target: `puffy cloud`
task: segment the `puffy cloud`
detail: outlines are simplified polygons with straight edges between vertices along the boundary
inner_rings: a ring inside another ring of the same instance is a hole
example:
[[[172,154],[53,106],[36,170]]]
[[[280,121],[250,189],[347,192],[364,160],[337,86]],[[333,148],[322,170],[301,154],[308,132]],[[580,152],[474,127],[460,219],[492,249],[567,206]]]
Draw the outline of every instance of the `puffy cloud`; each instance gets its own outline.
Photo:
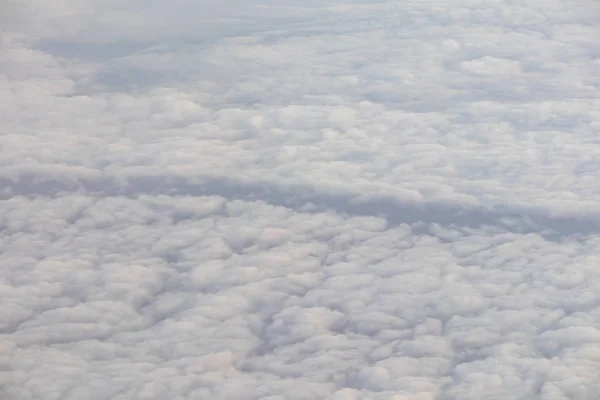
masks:
[[[0,114],[5,132],[0,137],[0,344],[1,396],[13,399],[416,399],[514,398],[595,399],[598,395],[597,373],[600,361],[598,247],[599,222],[596,136],[600,122],[597,79],[596,7],[553,0],[540,5],[526,1],[482,3],[465,0],[446,4],[381,2],[201,1],[43,2],[4,2],[0,49]]]

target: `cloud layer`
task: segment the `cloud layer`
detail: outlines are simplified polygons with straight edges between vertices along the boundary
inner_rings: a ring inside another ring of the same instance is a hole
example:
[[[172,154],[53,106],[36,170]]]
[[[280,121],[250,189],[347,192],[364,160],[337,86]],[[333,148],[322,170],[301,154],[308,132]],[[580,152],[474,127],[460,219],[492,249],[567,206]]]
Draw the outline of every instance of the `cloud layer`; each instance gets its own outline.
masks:
[[[0,383],[2,396],[12,399],[397,399],[433,400],[486,399],[596,399],[600,394],[600,311],[598,259],[600,221],[597,136],[599,125],[597,7],[586,2],[475,2],[345,2],[193,1],[57,2],[50,5],[30,0],[3,4],[2,15],[8,15],[0,44],[0,249]]]

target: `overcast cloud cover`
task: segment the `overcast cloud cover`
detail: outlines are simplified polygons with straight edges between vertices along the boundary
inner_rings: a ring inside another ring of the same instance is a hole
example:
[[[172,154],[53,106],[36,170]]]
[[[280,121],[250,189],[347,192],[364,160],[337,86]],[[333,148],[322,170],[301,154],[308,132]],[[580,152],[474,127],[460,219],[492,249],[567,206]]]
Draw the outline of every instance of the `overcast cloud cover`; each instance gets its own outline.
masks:
[[[205,399],[377,399],[410,400],[533,399],[600,399],[600,62],[600,6],[588,0],[405,1],[141,0],[6,0],[0,4],[0,398],[4,400]]]

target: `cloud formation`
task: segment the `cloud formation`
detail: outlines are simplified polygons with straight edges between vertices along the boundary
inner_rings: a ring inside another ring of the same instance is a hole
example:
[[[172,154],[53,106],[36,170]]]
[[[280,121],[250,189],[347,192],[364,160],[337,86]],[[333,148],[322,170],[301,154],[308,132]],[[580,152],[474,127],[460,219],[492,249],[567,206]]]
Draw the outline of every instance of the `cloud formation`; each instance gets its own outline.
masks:
[[[599,126],[597,11],[591,4],[553,0],[539,4],[525,0],[484,4],[468,0],[449,3],[345,2],[196,1],[54,2],[28,0],[9,10],[16,17],[0,31],[0,116],[5,131],[0,136],[0,394],[9,399],[352,399],[439,400],[535,398],[540,399],[596,399],[600,394],[597,372],[600,364],[599,232],[597,131]]]

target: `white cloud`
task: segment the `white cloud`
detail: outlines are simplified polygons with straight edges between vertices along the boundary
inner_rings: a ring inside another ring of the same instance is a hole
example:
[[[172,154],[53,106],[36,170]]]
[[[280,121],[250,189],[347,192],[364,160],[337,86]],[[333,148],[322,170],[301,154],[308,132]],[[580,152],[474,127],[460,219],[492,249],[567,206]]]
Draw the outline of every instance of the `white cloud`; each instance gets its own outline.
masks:
[[[328,2],[208,1],[43,2],[3,2],[0,50],[0,202],[0,395],[12,399],[434,399],[499,398],[596,399],[600,390],[597,381],[600,346],[597,257],[599,227],[596,136],[600,122],[597,80],[597,6],[554,0],[540,4],[528,1],[504,2]]]

